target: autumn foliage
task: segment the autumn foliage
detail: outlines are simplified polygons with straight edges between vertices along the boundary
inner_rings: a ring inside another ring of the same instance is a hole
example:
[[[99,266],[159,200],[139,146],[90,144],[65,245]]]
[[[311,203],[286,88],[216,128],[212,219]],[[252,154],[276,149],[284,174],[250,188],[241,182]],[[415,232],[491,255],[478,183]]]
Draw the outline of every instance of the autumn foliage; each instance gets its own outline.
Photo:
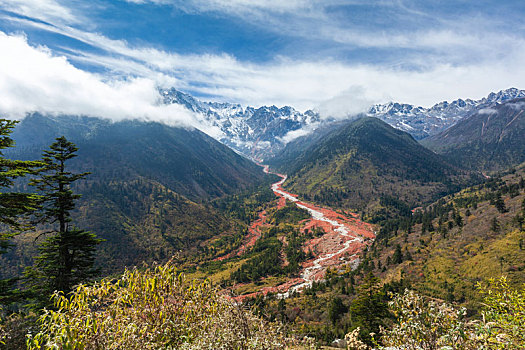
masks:
[[[93,286],[79,285],[69,298],[58,293],[54,297],[56,310],[46,310],[41,319],[41,331],[28,339],[28,349],[187,349],[280,349],[284,347],[285,340],[278,326],[263,321],[222,295],[206,281],[187,281],[182,273],[169,264],[143,270],[135,269],[126,271],[119,280],[105,280]]]

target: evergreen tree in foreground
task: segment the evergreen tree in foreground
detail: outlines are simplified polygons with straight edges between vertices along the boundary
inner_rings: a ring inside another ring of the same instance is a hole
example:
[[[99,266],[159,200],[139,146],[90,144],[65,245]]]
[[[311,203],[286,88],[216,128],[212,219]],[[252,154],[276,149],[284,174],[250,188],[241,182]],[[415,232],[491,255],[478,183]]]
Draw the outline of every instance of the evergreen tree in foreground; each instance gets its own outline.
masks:
[[[93,268],[96,245],[102,241],[93,233],[79,229],[71,225],[71,212],[75,207],[75,200],[81,196],[72,192],[71,185],[76,181],[82,179],[90,173],[73,173],[66,170],[66,161],[76,157],[76,152],[78,148],[64,137],[59,137],[44,153],[42,158],[45,165],[41,176],[30,183],[42,193],[42,210],[39,216],[39,223],[46,223],[52,226],[50,234],[39,247],[40,254],[35,259],[34,267],[30,268],[26,273],[34,292],[38,293],[38,297],[47,298],[56,290],[66,293],[70,292],[72,287],[94,276],[97,271]]]
[[[35,174],[42,163],[33,161],[10,160],[5,158],[2,150],[14,146],[14,142],[9,136],[18,121],[4,119],[0,119],[0,255],[6,252],[11,244],[11,239],[25,229],[29,228],[27,221],[22,219],[37,209],[39,196],[34,194],[14,192],[10,190],[13,186],[15,180],[29,174]],[[12,288],[17,280],[16,278],[5,280],[0,280],[0,303],[7,303],[13,301],[16,295]]]
[[[26,226],[19,220],[19,218],[36,210],[39,197],[38,195],[26,193],[8,192],[3,189],[10,189],[14,184],[14,180],[29,174],[35,174],[37,169],[43,164],[35,161],[23,161],[6,159],[3,154],[2,150],[14,146],[14,142],[9,136],[17,122],[5,119],[0,119],[0,223],[2,226],[0,229],[0,254],[5,253],[10,245],[10,239],[17,234]]]

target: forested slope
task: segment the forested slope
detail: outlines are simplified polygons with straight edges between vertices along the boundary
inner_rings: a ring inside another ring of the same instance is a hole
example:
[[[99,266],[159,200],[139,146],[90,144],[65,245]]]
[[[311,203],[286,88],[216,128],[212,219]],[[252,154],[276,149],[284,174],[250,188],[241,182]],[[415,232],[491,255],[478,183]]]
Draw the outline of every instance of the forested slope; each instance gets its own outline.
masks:
[[[112,122],[94,118],[80,117],[49,117],[36,114],[25,118],[14,130],[13,137],[17,143],[6,155],[14,159],[38,159],[45,148],[58,136],[64,135],[79,146],[78,157],[71,160],[71,170],[92,172],[85,180],[76,182],[74,190],[82,195],[73,214],[75,222],[106,240],[99,248],[98,263],[105,273],[121,270],[125,266],[135,265],[143,262],[164,261],[176,254],[185,256],[195,254],[207,245],[206,241],[221,236],[239,235],[243,232],[245,224],[230,217],[225,212],[205,203],[258,186],[268,180],[259,166],[244,158],[200,131],[166,126],[161,124],[134,121]],[[17,237],[18,245],[5,258],[10,259],[9,268],[3,274],[18,273],[28,264],[36,246],[34,239],[39,233],[35,232]],[[25,182],[17,186],[33,191]]]
[[[408,134],[393,128],[376,118],[365,117],[349,123],[338,129],[331,132],[308,148],[289,165],[289,179],[285,184],[286,188],[303,198],[335,207],[341,207],[357,210],[371,210],[376,207],[382,196],[394,196],[414,206],[439,197],[444,194],[457,190],[473,179],[472,175],[450,164],[440,156],[423,147]]]

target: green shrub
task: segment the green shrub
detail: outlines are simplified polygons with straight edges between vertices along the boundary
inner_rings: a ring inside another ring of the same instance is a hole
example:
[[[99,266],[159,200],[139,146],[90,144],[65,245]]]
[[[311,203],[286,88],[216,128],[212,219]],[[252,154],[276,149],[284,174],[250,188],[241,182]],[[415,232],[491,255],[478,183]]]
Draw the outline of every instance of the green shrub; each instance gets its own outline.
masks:
[[[27,334],[35,331],[37,322],[37,316],[33,313],[26,315],[19,313],[12,313],[14,314],[6,315],[0,319],[0,350],[4,350],[25,349]]]
[[[390,329],[382,329],[382,341],[385,346],[402,349],[525,349],[525,284],[521,291],[515,290],[509,287],[505,276],[496,279],[491,279],[486,283],[478,283],[478,290],[484,296],[481,320],[464,321],[465,309],[457,309],[444,302],[423,297],[407,289],[403,295],[395,295],[389,305],[398,322]]]

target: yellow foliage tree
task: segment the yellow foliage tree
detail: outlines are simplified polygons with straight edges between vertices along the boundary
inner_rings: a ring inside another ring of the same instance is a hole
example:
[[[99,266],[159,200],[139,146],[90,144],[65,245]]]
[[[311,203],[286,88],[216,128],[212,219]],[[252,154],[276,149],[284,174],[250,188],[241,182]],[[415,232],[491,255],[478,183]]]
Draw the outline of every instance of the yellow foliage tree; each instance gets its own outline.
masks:
[[[468,321],[464,319],[465,310],[456,308],[441,301],[428,299],[407,290],[403,295],[395,295],[389,305],[392,311],[396,316],[397,322],[391,329],[382,329],[382,342],[387,348],[412,349],[466,349],[470,350],[479,349],[525,349],[525,283],[521,290],[513,290],[507,282],[507,278],[503,276],[498,279],[491,279],[486,283],[478,283],[478,290],[484,296],[482,316],[481,320],[472,320]]]
[[[525,285],[524,283],[521,290],[515,290],[509,287],[506,277],[504,275],[498,279],[490,279],[486,284],[478,283],[478,289],[484,297],[484,304],[485,308],[482,312],[482,324],[478,327],[477,338],[478,342],[485,348],[496,349],[525,349]]]
[[[119,280],[105,280],[93,286],[79,285],[70,297],[55,293],[54,299],[56,310],[46,310],[41,319],[41,329],[39,333],[28,338],[28,349],[64,349],[73,350],[106,349],[282,349],[285,345],[285,339],[277,325],[265,322],[222,295],[206,281],[187,281],[182,273],[169,264],[143,270],[134,269],[126,271]]]

